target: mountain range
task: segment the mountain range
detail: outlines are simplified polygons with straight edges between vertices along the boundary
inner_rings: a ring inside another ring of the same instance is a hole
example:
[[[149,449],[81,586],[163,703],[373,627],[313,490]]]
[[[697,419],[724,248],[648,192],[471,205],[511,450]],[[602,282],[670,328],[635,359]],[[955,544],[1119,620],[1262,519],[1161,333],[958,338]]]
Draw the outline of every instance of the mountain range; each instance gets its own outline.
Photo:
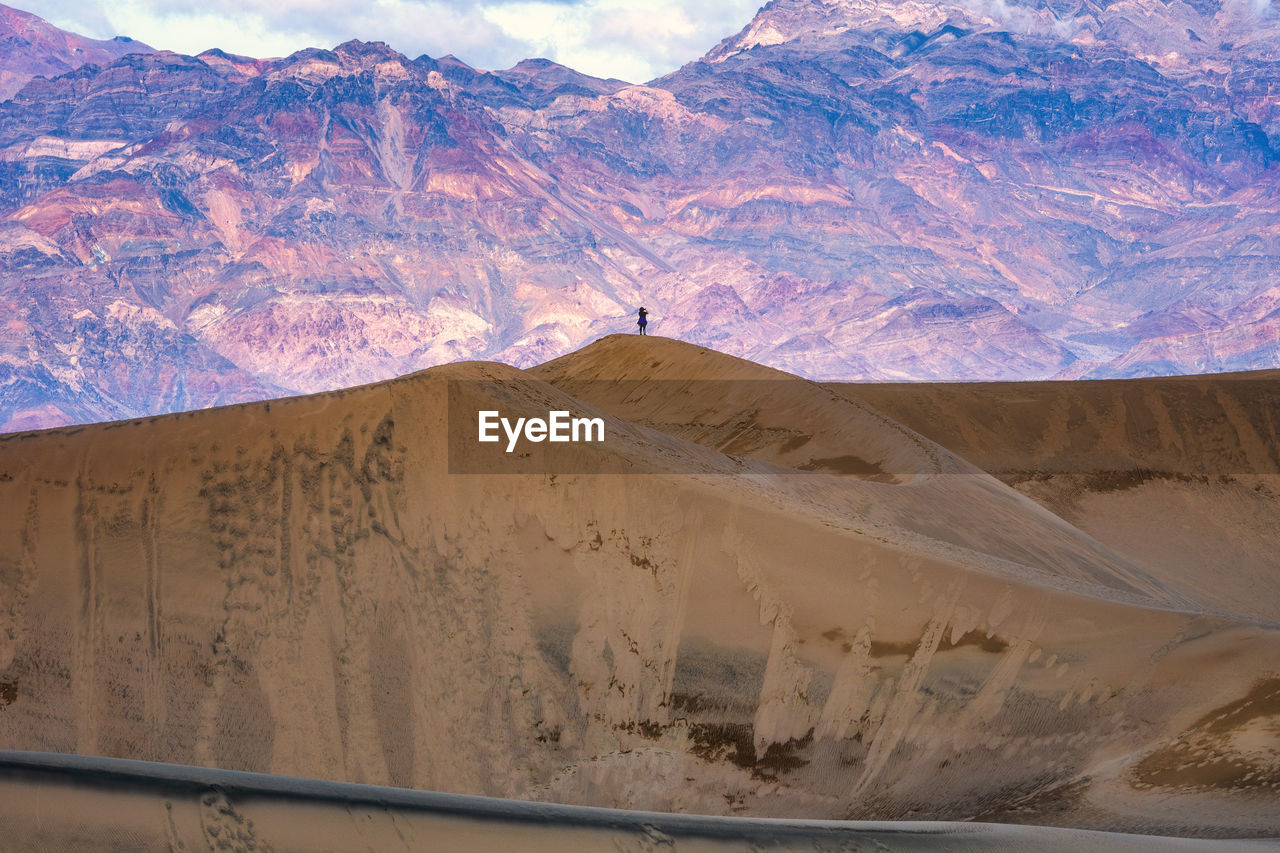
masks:
[[[3,10],[5,85],[22,87],[0,106],[0,298],[7,332],[0,340],[0,430],[106,420],[350,386],[449,361],[487,358],[529,367],[632,324],[637,306],[649,307],[653,330],[821,380],[1101,378],[1250,369],[1280,365],[1280,101],[1280,22],[1271,4],[1169,0],[1030,2],[773,0],[742,30],[681,69],[644,85],[590,77],[543,59],[485,72],[452,57],[411,59],[382,44],[356,42],[265,60],[212,51],[188,57],[130,42],[80,40],[15,10]]]

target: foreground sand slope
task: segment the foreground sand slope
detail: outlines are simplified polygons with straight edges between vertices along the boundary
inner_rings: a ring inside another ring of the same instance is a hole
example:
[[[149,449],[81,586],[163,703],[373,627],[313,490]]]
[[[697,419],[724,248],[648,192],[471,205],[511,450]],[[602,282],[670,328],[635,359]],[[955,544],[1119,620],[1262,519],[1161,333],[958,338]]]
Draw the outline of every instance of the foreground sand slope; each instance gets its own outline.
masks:
[[[714,853],[770,851],[865,851],[985,853],[1050,849],[1129,853],[1243,853],[1275,848],[1266,840],[1212,841],[993,824],[944,822],[823,822],[692,816],[532,803],[123,760],[51,754],[0,752],[0,826],[5,827],[5,844],[14,849],[274,850],[278,853],[363,850],[392,851],[442,850],[483,853],[504,849],[527,851],[603,850],[636,853],[659,850]]]
[[[819,386],[672,340],[613,337],[529,374],[498,364],[457,364],[346,392],[121,423],[0,438],[0,609],[0,747],[126,757],[457,792],[629,808],[812,818],[983,819],[1206,835],[1280,833],[1280,635],[1273,625],[1202,604],[1150,566],[1141,566],[899,423]],[[586,467],[634,474],[449,474],[449,380],[464,380],[506,411],[601,411],[611,437]],[[616,398],[600,380],[662,381],[663,399]],[[667,392],[680,382],[699,383],[689,400]]]

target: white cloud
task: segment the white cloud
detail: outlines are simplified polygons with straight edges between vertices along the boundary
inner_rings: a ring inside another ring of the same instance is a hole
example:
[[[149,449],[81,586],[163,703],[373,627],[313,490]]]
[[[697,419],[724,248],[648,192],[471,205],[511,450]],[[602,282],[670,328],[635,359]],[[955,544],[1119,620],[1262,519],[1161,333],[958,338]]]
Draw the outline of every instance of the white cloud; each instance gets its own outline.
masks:
[[[538,54],[589,74],[641,82],[665,74],[702,55],[726,36],[734,34],[750,21],[758,6],[758,0],[722,0],[713,4],[691,0],[589,0],[574,5],[546,2],[491,3],[483,6],[485,17],[510,34],[520,34],[537,48]]]
[[[723,38],[740,30],[751,18],[761,0],[725,0],[710,3],[693,0],[485,0],[377,0],[355,4],[341,0],[225,0],[216,6],[203,0],[25,0],[23,7],[60,27],[99,38],[125,34],[159,48],[194,54],[214,46],[233,53],[261,57],[285,55],[306,47],[330,47],[352,38],[385,42],[409,56],[453,54],[480,68],[507,68],[524,58],[541,55],[589,74],[640,82],[666,73],[702,55]]]

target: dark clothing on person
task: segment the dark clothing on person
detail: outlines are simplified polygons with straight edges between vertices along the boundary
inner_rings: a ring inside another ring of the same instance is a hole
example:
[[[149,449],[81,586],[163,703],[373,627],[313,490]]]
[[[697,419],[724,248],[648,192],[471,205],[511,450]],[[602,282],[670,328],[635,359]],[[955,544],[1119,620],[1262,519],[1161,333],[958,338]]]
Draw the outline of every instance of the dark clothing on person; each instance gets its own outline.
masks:
[[[645,308],[641,307],[638,312],[638,318],[639,334],[644,335],[646,334],[647,320],[647,316],[648,312]]]

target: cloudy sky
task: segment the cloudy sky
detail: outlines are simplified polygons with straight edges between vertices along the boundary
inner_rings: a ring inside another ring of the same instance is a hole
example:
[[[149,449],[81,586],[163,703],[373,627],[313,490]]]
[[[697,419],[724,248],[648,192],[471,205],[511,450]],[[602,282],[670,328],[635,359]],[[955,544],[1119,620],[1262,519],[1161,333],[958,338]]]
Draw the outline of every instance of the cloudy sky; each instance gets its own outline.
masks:
[[[42,16],[60,28],[99,38],[125,34],[156,47],[194,54],[212,47],[255,57],[281,56],[309,46],[331,47],[351,38],[383,41],[409,56],[453,54],[475,66],[488,69],[506,68],[527,57],[543,56],[593,75],[642,82],[666,73],[695,58],[748,23],[763,0],[488,0],[481,2],[461,0],[243,0],[5,0],[10,4]]]

